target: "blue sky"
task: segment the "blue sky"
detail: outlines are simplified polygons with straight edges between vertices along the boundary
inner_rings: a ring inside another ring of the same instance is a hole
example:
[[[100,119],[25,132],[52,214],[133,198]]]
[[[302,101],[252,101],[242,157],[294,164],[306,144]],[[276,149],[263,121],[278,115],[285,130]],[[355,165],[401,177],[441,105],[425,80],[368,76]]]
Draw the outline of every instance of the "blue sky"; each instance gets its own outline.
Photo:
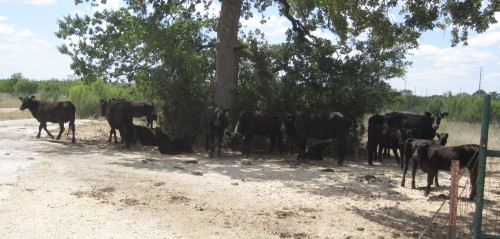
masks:
[[[57,31],[57,20],[69,14],[90,14],[94,11],[89,4],[75,5],[73,0],[0,0],[0,79],[5,79],[16,73],[22,73],[26,78],[39,80],[55,78],[60,79],[74,78],[70,65],[70,58],[65,55],[61,55],[56,47],[64,42],[53,34]],[[487,92],[495,91],[500,92],[500,24],[496,24],[483,34],[479,35],[471,34],[469,41],[469,46],[450,47],[450,33],[439,30],[424,33],[420,41],[420,48],[407,58],[414,63],[408,70],[406,78],[406,89],[413,91],[418,95],[440,95],[446,92],[450,91],[454,94],[465,92],[470,94],[479,89],[479,75],[482,66],[481,88]],[[262,27],[259,22],[261,18],[244,21],[243,25],[250,29],[257,27],[264,31],[271,41],[279,41],[289,25],[288,21],[276,15],[271,15],[269,22]],[[402,78],[389,80],[392,87],[398,90],[405,89],[405,82]],[[120,5],[119,0],[108,0],[107,8],[116,8]],[[332,37],[326,33],[319,32],[315,34],[327,37]],[[500,13],[495,16],[500,21]],[[217,13],[217,7],[212,10]]]

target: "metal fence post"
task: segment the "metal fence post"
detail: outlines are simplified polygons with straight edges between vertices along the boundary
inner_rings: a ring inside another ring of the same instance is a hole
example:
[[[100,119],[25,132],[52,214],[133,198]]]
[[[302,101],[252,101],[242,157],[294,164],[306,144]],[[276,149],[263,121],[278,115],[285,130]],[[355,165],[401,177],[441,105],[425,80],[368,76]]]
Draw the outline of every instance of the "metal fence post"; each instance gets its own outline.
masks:
[[[485,175],[486,161],[486,157],[488,138],[489,123],[490,105],[490,95],[486,94],[484,98],[482,113],[481,134],[480,143],[480,147],[478,171],[476,191],[476,205],[473,235],[473,239],[479,239],[481,235],[482,216],[484,201],[484,193]]]

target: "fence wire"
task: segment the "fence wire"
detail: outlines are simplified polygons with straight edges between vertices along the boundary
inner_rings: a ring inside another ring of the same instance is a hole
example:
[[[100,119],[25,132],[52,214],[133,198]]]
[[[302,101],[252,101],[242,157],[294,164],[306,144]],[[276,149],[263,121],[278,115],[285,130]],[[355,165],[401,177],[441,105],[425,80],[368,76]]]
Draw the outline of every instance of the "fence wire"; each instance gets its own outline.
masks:
[[[487,157],[484,198],[483,219],[482,232],[486,234],[496,235],[500,235],[500,158]],[[469,200],[469,194],[471,190],[470,181],[470,176],[466,167],[460,171],[458,202],[457,213],[457,238],[472,238],[476,204],[475,201]],[[446,200],[440,208],[435,213],[427,223],[427,225],[418,238],[427,239],[432,239],[447,238],[447,233],[449,221],[449,200]]]

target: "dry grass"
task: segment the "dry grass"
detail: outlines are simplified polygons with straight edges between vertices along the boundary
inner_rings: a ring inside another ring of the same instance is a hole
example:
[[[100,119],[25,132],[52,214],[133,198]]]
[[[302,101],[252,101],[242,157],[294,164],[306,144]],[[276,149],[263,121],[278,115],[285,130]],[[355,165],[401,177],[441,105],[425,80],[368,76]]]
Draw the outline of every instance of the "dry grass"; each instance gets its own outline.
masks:
[[[30,110],[26,110],[22,111],[17,108],[0,108],[0,120],[7,120],[26,119],[31,118],[33,117],[29,111]]]
[[[0,97],[0,108],[18,108],[20,105],[20,100],[17,98],[10,96],[6,96],[5,94],[1,94]]]
[[[454,122],[450,121],[442,124],[437,133],[449,133],[449,137],[447,146],[461,145],[466,144],[480,144],[481,128],[481,124],[477,123]],[[500,127],[496,124],[491,124],[489,130],[488,148],[497,149],[500,144]]]

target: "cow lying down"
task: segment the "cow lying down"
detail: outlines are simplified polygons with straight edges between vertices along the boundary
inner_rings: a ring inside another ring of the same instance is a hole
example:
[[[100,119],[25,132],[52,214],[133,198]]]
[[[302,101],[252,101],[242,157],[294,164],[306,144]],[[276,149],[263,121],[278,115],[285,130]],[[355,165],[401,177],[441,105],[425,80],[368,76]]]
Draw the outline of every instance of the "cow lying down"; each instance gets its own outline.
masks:
[[[174,154],[189,153],[193,153],[192,146],[192,141],[191,137],[187,136],[180,138],[176,138],[172,139],[159,128],[150,128],[142,126],[135,125],[134,139],[133,142],[138,143],[144,146],[157,146],[160,152],[160,153],[173,155]]]
[[[478,172],[478,165],[479,145],[475,144],[471,144],[449,147],[442,147],[436,146],[430,143],[423,143],[416,146],[414,150],[414,154],[412,156],[418,163],[423,171],[427,173],[427,185],[425,193],[426,197],[430,192],[430,188],[433,179],[438,172],[438,170],[450,170],[452,160],[460,160],[460,168],[468,167],[470,175],[471,191],[468,199],[473,199],[475,196],[475,186]]]

